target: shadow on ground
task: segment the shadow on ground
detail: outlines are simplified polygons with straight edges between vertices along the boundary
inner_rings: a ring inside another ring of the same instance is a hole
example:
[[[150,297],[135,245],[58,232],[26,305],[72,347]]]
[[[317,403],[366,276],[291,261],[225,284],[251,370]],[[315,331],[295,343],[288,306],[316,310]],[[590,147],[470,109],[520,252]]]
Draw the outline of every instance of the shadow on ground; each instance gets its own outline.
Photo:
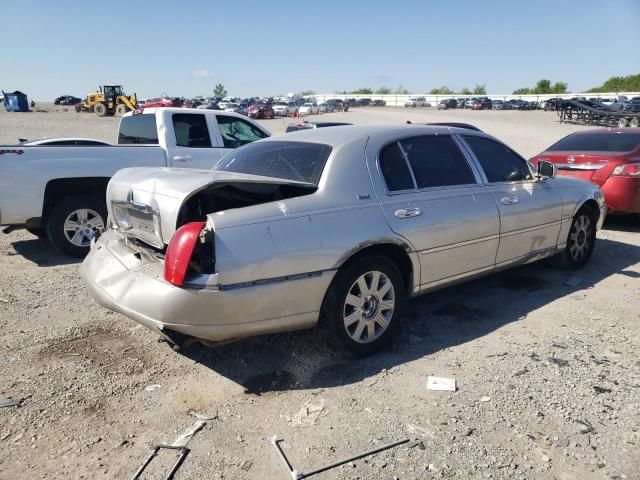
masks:
[[[61,254],[51,246],[47,239],[34,237],[32,239],[24,240],[20,240],[12,242],[12,246],[19,255],[41,267],[45,267],[78,263],[83,260],[71,257]]]
[[[560,298],[571,295],[578,301],[584,299],[583,292],[613,274],[621,274],[636,278],[636,272],[626,269],[640,261],[640,249],[635,246],[611,240],[600,239],[590,263],[581,270],[571,272],[557,269],[543,262],[528,265],[422,296],[407,303],[403,318],[403,330],[388,349],[378,354],[362,359],[347,358],[329,348],[317,329],[301,332],[265,336],[215,348],[195,344],[181,351],[182,354],[243,386],[248,394],[260,394],[295,389],[311,389],[349,384],[360,381],[381,371],[484,336],[510,323],[524,319],[531,312]],[[560,317],[557,324],[562,325],[564,320]]]

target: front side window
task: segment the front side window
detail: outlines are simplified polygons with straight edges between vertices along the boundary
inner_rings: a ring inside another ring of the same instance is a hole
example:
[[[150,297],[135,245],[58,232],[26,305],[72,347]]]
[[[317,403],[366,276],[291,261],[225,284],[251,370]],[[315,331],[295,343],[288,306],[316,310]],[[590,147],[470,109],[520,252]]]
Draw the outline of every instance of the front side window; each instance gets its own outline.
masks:
[[[503,144],[487,138],[476,136],[464,135],[464,139],[474,153],[482,167],[490,183],[531,180],[532,176],[526,161]]]
[[[228,116],[217,116],[217,120],[225,148],[237,148],[269,136],[254,125],[240,118]]]
[[[400,141],[400,145],[412,169],[418,188],[423,188],[475,184],[476,180],[463,154],[453,139],[448,135],[411,137]]]
[[[177,113],[172,115],[172,119],[176,140],[176,146],[196,148],[212,148],[209,132],[207,127],[205,115],[201,114],[179,114]]]

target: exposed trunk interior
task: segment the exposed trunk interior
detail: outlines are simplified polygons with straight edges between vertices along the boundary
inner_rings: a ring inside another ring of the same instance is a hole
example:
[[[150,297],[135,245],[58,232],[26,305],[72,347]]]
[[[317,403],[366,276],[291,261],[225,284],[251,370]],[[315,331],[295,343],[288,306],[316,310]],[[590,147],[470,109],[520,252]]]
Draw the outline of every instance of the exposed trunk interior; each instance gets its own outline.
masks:
[[[196,221],[203,221],[208,214],[236,208],[240,208],[307,195],[316,191],[317,187],[310,185],[295,185],[283,183],[227,182],[229,183],[214,183],[195,194],[185,202],[180,211],[177,221],[176,228],[186,223]]]

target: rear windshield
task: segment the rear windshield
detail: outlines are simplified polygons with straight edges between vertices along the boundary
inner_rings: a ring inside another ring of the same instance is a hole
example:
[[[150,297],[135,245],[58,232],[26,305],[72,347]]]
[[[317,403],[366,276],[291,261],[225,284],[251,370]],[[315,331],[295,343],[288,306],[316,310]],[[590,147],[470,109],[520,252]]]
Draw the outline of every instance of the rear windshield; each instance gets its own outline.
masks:
[[[124,117],[121,120],[119,129],[118,144],[158,144],[158,138],[156,122],[156,118],[154,114],[138,114]]]
[[[574,134],[566,137],[550,147],[547,151],[587,151],[610,152],[625,152],[633,150],[640,144],[640,133],[594,133],[592,134]]]
[[[323,169],[331,150],[330,145],[301,142],[277,141],[268,141],[249,144],[235,150],[226,155],[214,168],[214,170],[225,171],[279,178],[317,185]]]

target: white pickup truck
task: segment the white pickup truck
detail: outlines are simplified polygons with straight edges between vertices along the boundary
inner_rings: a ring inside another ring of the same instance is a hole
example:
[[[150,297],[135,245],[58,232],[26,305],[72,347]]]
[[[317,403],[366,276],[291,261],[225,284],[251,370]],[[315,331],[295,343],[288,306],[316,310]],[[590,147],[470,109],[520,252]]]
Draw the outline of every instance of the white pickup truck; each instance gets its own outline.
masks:
[[[56,249],[65,254],[81,257],[86,254],[95,231],[106,225],[107,213],[105,198],[107,183],[116,171],[126,167],[158,166],[209,169],[225,154],[242,145],[270,136],[269,132],[257,123],[241,115],[228,112],[175,108],[150,108],[126,114],[119,123],[118,145],[74,146],[50,146],[0,145],[0,223],[6,233],[23,228],[40,237],[47,237]]]

